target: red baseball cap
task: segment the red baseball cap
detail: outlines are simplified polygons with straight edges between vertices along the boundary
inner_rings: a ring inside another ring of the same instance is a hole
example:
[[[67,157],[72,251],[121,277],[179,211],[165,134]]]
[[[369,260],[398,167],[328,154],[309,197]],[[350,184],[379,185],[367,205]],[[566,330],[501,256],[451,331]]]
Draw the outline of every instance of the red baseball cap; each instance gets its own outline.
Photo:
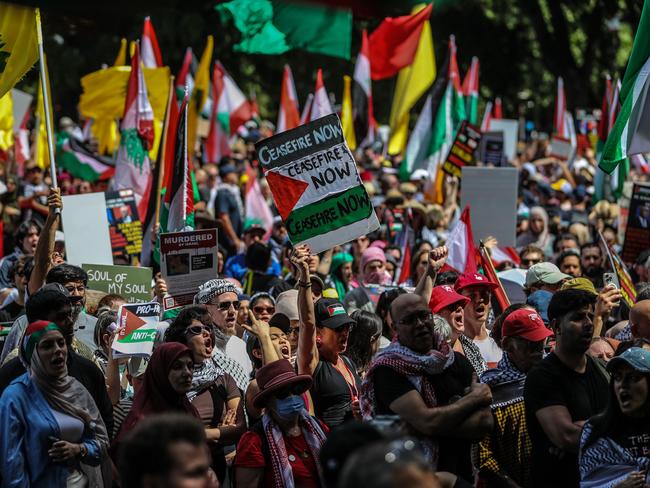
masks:
[[[429,307],[433,313],[437,313],[441,310],[453,304],[461,302],[464,307],[470,300],[470,299],[458,293],[449,285],[441,285],[433,288],[429,305]]]
[[[492,282],[485,276],[481,274],[472,272],[467,272],[460,275],[455,283],[454,288],[457,292],[467,287],[474,286],[487,286],[492,290],[498,288],[497,284]]]
[[[546,327],[540,315],[533,310],[525,308],[514,311],[508,315],[504,321],[502,327],[502,337],[522,337],[530,341],[537,342],[553,335],[552,331]]]

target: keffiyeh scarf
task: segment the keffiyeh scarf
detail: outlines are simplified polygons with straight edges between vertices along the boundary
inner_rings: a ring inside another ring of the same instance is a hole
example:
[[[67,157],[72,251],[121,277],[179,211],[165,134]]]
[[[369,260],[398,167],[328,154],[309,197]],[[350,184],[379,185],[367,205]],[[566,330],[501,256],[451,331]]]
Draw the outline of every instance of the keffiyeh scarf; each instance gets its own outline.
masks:
[[[266,438],[271,460],[271,466],[273,473],[275,486],[285,488],[295,488],[293,473],[288,457],[282,431],[277,424],[268,413],[265,413],[262,418],[263,431]],[[322,474],[322,470],[319,461],[319,453],[322,446],[326,439],[325,434],[316,419],[309,415],[307,411],[303,409],[300,415],[300,424],[302,432],[317,468],[319,481],[323,479]]]
[[[195,364],[194,367],[192,381],[192,388],[187,394],[187,399],[191,402],[195,399],[197,395],[213,384],[218,378],[224,374],[224,370],[212,359],[208,359],[199,364]]]
[[[488,370],[480,376],[481,382],[493,387],[503,384],[518,381],[525,379],[526,374],[517,369],[515,365],[510,360],[507,352],[504,351],[503,355],[496,368]]]
[[[470,363],[477,374],[479,376],[487,370],[487,365],[481,354],[480,350],[476,344],[464,335],[460,333],[458,339],[462,346],[464,355]]]

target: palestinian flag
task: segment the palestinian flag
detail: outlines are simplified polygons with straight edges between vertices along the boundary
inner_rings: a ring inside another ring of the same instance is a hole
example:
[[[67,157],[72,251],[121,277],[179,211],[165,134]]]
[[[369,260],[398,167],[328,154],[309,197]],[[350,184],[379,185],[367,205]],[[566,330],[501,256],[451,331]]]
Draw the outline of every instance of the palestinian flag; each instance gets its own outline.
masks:
[[[250,103],[220,62],[216,61],[213,74],[215,95],[215,103],[217,107],[217,118],[223,127],[226,134],[232,135],[236,133],[239,128],[252,118],[253,113]]]
[[[623,172],[626,177],[629,170],[628,156],[636,154],[650,152],[650,93],[650,83],[648,79],[650,75],[650,2],[645,1],[632,50],[621,86],[620,95],[621,109],[606,141],[599,165],[602,170],[610,174],[623,162],[627,166]]]
[[[188,98],[185,97],[181,107],[176,132],[173,136],[175,142],[173,166],[166,178],[164,205],[161,209],[161,226],[165,232],[177,232],[194,229],[194,194],[188,154],[187,124],[188,120]]]
[[[479,60],[477,57],[473,57],[471,63],[470,68],[466,75],[462,86],[466,104],[466,111],[467,119],[470,124],[476,125],[478,121],[478,102],[479,80]]]
[[[148,152],[152,147],[154,136],[153,111],[147,95],[147,90],[140,60],[139,48],[136,44],[135,52],[131,64],[131,70],[127,90],[124,114],[121,124],[121,138],[115,165],[115,172],[113,180],[113,189],[117,190],[131,188],[135,194],[140,217],[146,215],[147,205],[152,184],[151,165]]]
[[[176,96],[178,101],[181,102],[185,95],[185,89],[188,88],[188,92],[192,93],[194,86],[194,74],[198,66],[198,61],[194,55],[191,48],[187,47],[181,68],[175,80]]]
[[[115,163],[111,159],[92,153],[86,145],[69,136],[69,134],[63,132],[58,134],[56,148],[56,156],[57,166],[63,168],[67,171],[74,177],[90,182],[103,181],[110,179],[115,174]]]
[[[162,58],[157,39],[150,17],[147,16],[144,21],[144,26],[141,41],[142,64],[147,68],[155,68],[163,66]]]
[[[291,69],[289,65],[285,65],[284,67],[279,110],[276,131],[278,133],[297,127],[300,123],[300,115],[298,109],[298,100],[294,82]]]
[[[483,117],[480,128],[481,132],[485,132],[489,131],[490,125],[492,118],[493,101],[488,101],[486,104]]]
[[[369,58],[369,49],[367,32],[364,28],[362,35],[362,40],[361,49],[356,60],[353,78],[354,83],[352,93],[352,107],[355,135],[359,146],[363,147],[373,142],[375,137],[375,133],[377,124],[374,118],[372,97],[371,78],[371,70]]]
[[[329,97],[323,81],[322,69],[319,68],[317,72],[316,82],[314,96],[311,108],[310,117],[308,121],[313,121],[330,114],[334,113],[330,103]]]

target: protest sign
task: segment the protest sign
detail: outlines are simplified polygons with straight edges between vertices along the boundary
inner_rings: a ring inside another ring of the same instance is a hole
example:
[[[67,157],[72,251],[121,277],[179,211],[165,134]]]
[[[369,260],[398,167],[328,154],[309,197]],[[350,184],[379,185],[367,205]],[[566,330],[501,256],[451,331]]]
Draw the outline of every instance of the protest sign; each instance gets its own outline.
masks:
[[[487,165],[490,164],[496,166],[502,166],[505,159],[504,156],[504,139],[503,132],[496,132],[490,131],[482,134],[478,152],[478,160]]]
[[[82,264],[82,268],[88,273],[88,288],[110,294],[118,294],[124,297],[128,303],[146,302],[151,300],[152,269],[144,267],[109,265]]]
[[[263,140],[256,144],[257,153],[263,168],[277,207],[293,244],[307,244],[313,253],[318,253],[372,232],[380,226],[368,195],[358,174],[355,161],[344,139],[340,121],[334,113],[304,125]]]
[[[564,161],[568,161],[573,153],[573,148],[570,140],[557,135],[552,135],[550,144],[551,148],[550,156]]]
[[[167,284],[168,294],[164,299],[164,309],[167,310],[183,306],[191,303],[200,286],[209,280],[217,278],[217,229],[206,229],[193,231],[161,234],[160,238],[161,260],[161,273]]]
[[[160,304],[156,302],[148,302],[150,303],[132,304],[126,304],[119,307],[118,314],[118,321],[117,325],[118,331],[111,346],[113,351],[113,358],[136,356],[137,357],[150,357],[156,337],[160,313]]]
[[[453,145],[452,145],[442,168],[444,172],[452,176],[461,177],[462,167],[475,164],[474,155],[479,145],[481,138],[481,133],[479,129],[465,121],[463,121],[456,135]]]
[[[490,121],[490,131],[495,132],[502,132],[504,140],[504,154],[508,161],[515,160],[517,147],[519,123],[518,120],[512,119],[495,119]]]
[[[633,263],[637,258],[640,253],[650,247],[650,184],[634,183],[627,219],[627,223],[622,253],[622,258],[624,262]]]
[[[125,189],[123,190],[106,192],[105,194],[108,222],[110,226],[110,234],[113,256],[119,257],[127,255],[132,256],[139,256],[141,251],[143,234],[142,229],[142,225],[138,215],[137,206],[134,193],[132,189]]]
[[[113,260],[109,234],[109,230],[104,193],[97,193],[63,196],[62,224],[65,235],[66,261],[79,267],[82,263],[113,264]]]
[[[515,246],[516,224],[516,207],[518,183],[518,171],[514,168],[464,167],[462,173],[461,208],[469,205],[471,209],[471,220],[473,232],[476,239],[484,239],[489,236],[494,236],[498,241],[500,247]]]

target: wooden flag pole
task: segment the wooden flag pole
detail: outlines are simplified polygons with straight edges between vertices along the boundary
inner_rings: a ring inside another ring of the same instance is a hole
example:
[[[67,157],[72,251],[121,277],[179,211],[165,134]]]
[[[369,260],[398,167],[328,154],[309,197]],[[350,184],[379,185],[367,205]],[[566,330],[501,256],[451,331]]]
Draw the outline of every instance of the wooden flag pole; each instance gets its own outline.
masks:
[[[170,79],[169,93],[162,138],[160,150],[161,154],[159,159],[158,180],[156,183],[156,201],[154,219],[153,225],[155,226],[159,221],[160,213],[162,187],[164,180],[164,175],[166,152],[167,139],[169,135],[168,132],[171,107],[171,103],[175,103],[174,98],[174,83],[175,77],[171,74]]]
[[[37,7],[35,18],[36,18],[37,40],[39,54],[40,76],[45,116],[46,131],[47,135],[48,151],[50,162],[50,174],[52,181],[52,186],[57,189],[58,186],[55,161],[54,141],[53,129],[51,121],[50,104],[50,97],[47,80],[47,70],[43,46],[43,40],[41,22],[40,11]],[[59,208],[56,213],[60,213]]]

